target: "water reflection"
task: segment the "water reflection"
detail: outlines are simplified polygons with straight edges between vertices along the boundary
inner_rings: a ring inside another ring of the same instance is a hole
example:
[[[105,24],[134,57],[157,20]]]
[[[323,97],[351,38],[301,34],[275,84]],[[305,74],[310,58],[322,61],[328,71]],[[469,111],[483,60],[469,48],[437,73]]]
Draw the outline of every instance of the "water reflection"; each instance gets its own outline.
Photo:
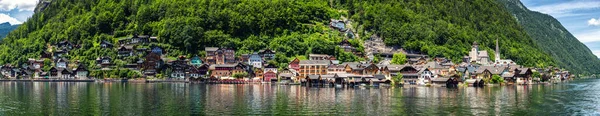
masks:
[[[221,115],[348,115],[411,115],[415,114],[424,115],[583,115],[598,115],[600,102],[598,98],[600,89],[599,80],[582,80],[557,85],[509,86],[477,88],[465,88],[451,89],[435,87],[374,88],[310,88],[299,86],[258,85],[214,85],[175,83],[153,83],[149,84],[133,83],[58,83],[36,82],[0,82],[0,115],[84,115],[88,114],[117,115],[198,115],[206,114]]]

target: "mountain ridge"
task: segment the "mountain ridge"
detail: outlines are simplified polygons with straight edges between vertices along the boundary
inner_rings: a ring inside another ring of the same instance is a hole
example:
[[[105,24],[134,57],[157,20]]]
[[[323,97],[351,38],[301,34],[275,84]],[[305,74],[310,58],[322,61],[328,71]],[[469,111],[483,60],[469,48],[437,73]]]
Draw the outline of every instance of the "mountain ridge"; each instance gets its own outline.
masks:
[[[600,61],[586,45],[581,42],[562,26],[560,22],[552,16],[535,11],[531,11],[518,0],[496,0],[501,3],[512,13],[514,17],[525,29],[530,37],[534,39],[536,44],[557,61],[558,66],[562,67],[576,73],[593,74],[600,73]],[[562,49],[555,49],[560,48]]]
[[[19,26],[21,25],[19,24],[13,25],[8,22],[3,22],[5,23],[1,23],[0,26],[0,40],[1,40],[7,36],[11,31],[15,29]]]

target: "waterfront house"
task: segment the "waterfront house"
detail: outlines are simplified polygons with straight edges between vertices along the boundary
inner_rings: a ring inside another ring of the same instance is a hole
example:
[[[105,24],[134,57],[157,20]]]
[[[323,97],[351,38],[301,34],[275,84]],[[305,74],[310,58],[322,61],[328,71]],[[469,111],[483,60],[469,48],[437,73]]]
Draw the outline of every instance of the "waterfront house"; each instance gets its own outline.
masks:
[[[327,66],[332,62],[328,60],[301,60],[299,63],[300,68],[299,69],[299,75],[302,77],[304,77],[308,75],[322,75],[327,74]]]
[[[179,56],[177,60],[171,62],[171,69],[172,71],[170,77],[173,78],[186,78],[186,71],[188,68],[187,62],[188,62],[185,56]],[[155,54],[157,53],[152,52]]]
[[[197,67],[193,66],[191,67],[193,67],[198,71],[194,71],[194,73],[197,73],[199,77],[206,77],[208,73],[208,71],[210,67],[210,66],[206,64],[203,64]],[[193,76],[192,76],[190,77],[195,77]],[[191,71],[190,73],[192,73]]]
[[[264,74],[264,70],[260,68],[254,68],[253,72],[254,70],[254,77],[257,79],[264,80],[263,76]]]
[[[149,76],[153,76],[157,73],[163,68],[161,68],[164,63],[164,62],[160,57],[159,55],[152,53],[148,53],[150,54],[146,55],[144,62],[142,64],[141,68],[144,75]]]
[[[49,77],[50,78],[59,78],[59,73],[60,73],[58,69],[54,67],[51,67],[49,70],[49,74],[50,72]]]
[[[248,59],[248,64],[249,64],[256,68],[262,68],[263,64],[263,62],[264,62],[262,57],[257,53],[256,52],[252,54],[251,54]]]
[[[208,66],[206,65],[202,65],[198,67],[194,66],[190,66],[189,69],[189,78],[198,79],[198,78],[202,78],[207,75],[206,74],[206,73],[208,69]]]
[[[60,71],[59,76],[60,79],[73,79],[74,75],[73,77],[73,72],[71,70],[64,68],[60,69],[62,68],[57,69]]]
[[[432,85],[443,86],[447,84],[448,83],[452,82],[453,81],[449,78],[445,77],[441,77],[437,78],[430,80],[432,81]]]
[[[242,73],[247,73],[246,70],[246,66],[240,63],[236,63],[238,64],[219,64],[211,65],[209,69],[210,71],[211,69],[211,77],[220,78],[228,78],[233,76],[233,74]]]
[[[0,71],[5,78],[8,77],[10,77],[12,70],[12,66],[10,64],[7,64],[3,65],[0,69]]]
[[[321,80],[321,76],[319,75],[308,75],[305,77],[307,84],[307,85],[312,86],[317,86],[321,84],[322,83]]]
[[[278,78],[281,80],[287,80],[291,82],[291,81],[296,80],[297,73],[295,71],[291,71],[294,69],[291,70],[287,68],[284,69],[277,72],[280,74],[278,74]]]
[[[411,66],[407,65],[406,65],[400,70],[400,74],[402,74],[404,82],[408,84],[416,84],[419,75],[418,74],[418,70],[415,68]],[[399,73],[392,73],[392,76],[395,76]]]
[[[199,67],[202,65],[203,65],[203,61],[201,60],[199,56],[195,55],[197,56],[195,56],[190,59],[190,63],[192,66]]]
[[[65,58],[60,58],[55,61],[57,69],[58,68],[67,68],[67,67],[69,63],[69,61]]]
[[[293,69],[297,71],[299,71],[300,67],[299,65],[300,61],[297,57],[295,59],[294,57],[294,61],[293,59],[289,64],[288,68]]]
[[[488,69],[492,69],[488,66],[482,66],[480,67],[475,71],[476,79],[490,79],[492,75],[491,71]]]
[[[371,63],[366,65],[365,64],[364,73],[362,74],[369,75],[374,75],[379,73],[379,67],[376,66],[378,65]]]
[[[102,68],[106,68],[111,66],[112,65],[111,61],[113,60],[109,57],[105,57],[107,56],[103,57],[98,57],[96,60],[97,67],[98,66]]]
[[[133,52],[136,46],[134,45],[125,45],[121,46],[118,50],[118,56],[123,57],[133,56],[134,53]]]
[[[362,75],[364,71],[364,69],[365,68],[361,67],[361,64],[357,62],[346,62],[341,64],[344,66],[344,71],[345,69],[346,73],[348,73],[356,75]]]
[[[532,74],[533,74],[531,69],[529,68],[515,68],[515,72],[516,84],[527,84],[531,83],[532,79]]]
[[[275,56],[276,52],[268,48],[264,50],[259,50],[258,54],[263,58],[266,59],[270,60],[275,59]]]
[[[78,67],[76,68],[74,72],[75,72],[76,76],[75,74],[75,78],[82,79],[87,79],[89,74],[89,72],[86,67],[83,63],[80,63]]]
[[[42,68],[44,65],[44,60],[40,60],[30,59],[28,60],[29,66],[27,67],[28,69],[28,71],[32,71],[32,75],[31,76],[35,78],[39,78],[39,75],[42,71],[43,73]]]
[[[266,71],[263,76],[264,76],[263,79],[263,81],[268,81],[266,82],[271,81],[278,81],[277,77],[277,73],[272,70],[264,70]]]
[[[268,81],[277,80],[277,73],[278,73],[277,71],[278,67],[272,64],[267,64],[269,65],[265,66],[263,73],[264,71],[264,81]]]
[[[114,46],[112,43],[105,40],[102,40],[100,43],[100,47],[103,48],[113,48]]]
[[[420,68],[418,72],[419,77],[418,80],[417,84],[425,84],[430,82],[431,79],[432,81],[433,77],[433,73],[430,72],[428,68]]]
[[[20,68],[20,78],[29,78],[29,79],[34,77],[34,72],[31,71],[31,70],[23,68]]]

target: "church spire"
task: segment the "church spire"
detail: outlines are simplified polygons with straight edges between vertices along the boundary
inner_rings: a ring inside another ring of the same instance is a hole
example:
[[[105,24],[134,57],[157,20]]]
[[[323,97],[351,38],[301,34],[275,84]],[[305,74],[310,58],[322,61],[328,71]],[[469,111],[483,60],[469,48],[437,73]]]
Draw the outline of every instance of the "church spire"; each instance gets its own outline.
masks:
[[[495,56],[495,60],[498,61],[500,60],[500,51],[498,41],[499,41],[497,37],[496,41],[496,45]]]

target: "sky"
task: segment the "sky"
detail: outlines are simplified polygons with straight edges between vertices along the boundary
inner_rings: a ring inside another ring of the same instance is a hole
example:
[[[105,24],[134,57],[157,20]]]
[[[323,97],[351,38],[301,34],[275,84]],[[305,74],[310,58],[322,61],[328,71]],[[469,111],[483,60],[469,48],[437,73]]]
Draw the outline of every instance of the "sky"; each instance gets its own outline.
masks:
[[[563,26],[581,42],[588,46],[596,56],[600,56],[600,0],[520,0],[528,9],[550,15],[559,20]]]
[[[33,11],[38,1],[39,0],[0,0],[0,23],[8,22],[14,25],[15,24],[21,24],[27,20],[32,14],[33,16]]]

